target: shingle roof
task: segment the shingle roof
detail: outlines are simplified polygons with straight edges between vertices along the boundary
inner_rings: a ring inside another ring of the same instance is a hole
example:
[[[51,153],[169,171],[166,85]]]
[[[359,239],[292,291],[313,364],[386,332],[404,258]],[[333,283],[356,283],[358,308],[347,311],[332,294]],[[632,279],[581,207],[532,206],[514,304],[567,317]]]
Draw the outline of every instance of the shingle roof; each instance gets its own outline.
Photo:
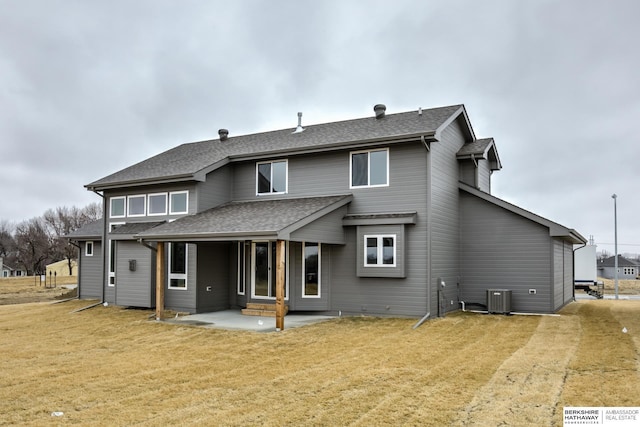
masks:
[[[618,267],[637,267],[638,264],[626,258],[621,255],[618,255]],[[598,267],[615,267],[615,256],[612,256],[598,262]]]
[[[466,159],[475,157],[479,158],[483,158],[491,161],[491,166],[492,170],[498,170],[502,168],[498,155],[494,140],[493,138],[486,138],[482,139],[478,139],[472,142],[464,144],[457,153],[457,159]]]
[[[163,182],[169,180],[196,179],[196,174],[206,172],[220,162],[252,156],[265,155],[272,153],[320,150],[379,140],[397,139],[410,136],[436,134],[442,126],[464,111],[462,104],[444,107],[421,110],[421,114],[415,111],[387,115],[380,119],[372,117],[306,126],[304,132],[292,133],[294,128],[240,136],[230,136],[225,142],[218,139],[183,144],[103,178],[86,185],[90,190],[96,190],[140,183]]]
[[[111,231],[111,234],[137,234],[141,232],[145,231],[162,224],[166,221],[157,221],[155,222],[136,222],[123,224],[116,227]]]
[[[280,199],[270,199],[254,201],[238,201],[225,204],[194,215],[186,216],[169,223],[161,225],[140,233],[136,236],[148,240],[160,239],[165,240],[188,240],[209,239],[217,237],[224,238],[230,238],[247,234],[276,234],[286,229],[291,231],[305,225],[320,215],[328,213],[352,201],[352,195],[336,195],[319,197]]]
[[[104,220],[100,219],[86,224],[80,228],[68,234],[64,237],[68,238],[72,240],[95,239],[100,239],[102,235],[103,227],[103,221]]]

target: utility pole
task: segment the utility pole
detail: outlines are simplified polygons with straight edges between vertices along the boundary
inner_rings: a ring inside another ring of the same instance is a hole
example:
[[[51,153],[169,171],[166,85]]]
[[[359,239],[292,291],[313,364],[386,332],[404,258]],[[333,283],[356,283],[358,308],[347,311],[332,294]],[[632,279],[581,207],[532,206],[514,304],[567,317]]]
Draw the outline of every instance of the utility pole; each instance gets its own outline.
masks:
[[[614,261],[615,279],[614,284],[615,282],[615,297],[616,301],[619,297],[618,290],[618,259],[617,236],[617,195],[613,193],[612,197],[614,201],[614,246],[615,256]]]

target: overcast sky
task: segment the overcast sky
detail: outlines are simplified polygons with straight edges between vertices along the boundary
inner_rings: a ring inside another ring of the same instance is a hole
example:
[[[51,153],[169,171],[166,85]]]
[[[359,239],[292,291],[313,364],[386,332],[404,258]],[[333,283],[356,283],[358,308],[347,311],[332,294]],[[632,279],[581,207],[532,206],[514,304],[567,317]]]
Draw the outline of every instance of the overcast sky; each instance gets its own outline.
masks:
[[[229,128],[231,136],[296,126],[298,110],[304,112],[304,125],[371,116],[374,103],[385,103],[389,113],[463,103],[478,137],[494,137],[504,168],[493,175],[492,194],[588,236],[593,235],[599,247],[613,253],[614,231],[613,193],[617,193],[619,252],[640,253],[640,139],[637,128],[640,117],[640,24],[640,2],[635,0],[491,1],[360,1],[288,1],[113,1],[0,0],[0,220],[16,222],[42,215],[45,210],[59,206],[83,206],[101,199],[82,186],[184,142],[217,138],[218,128]]]

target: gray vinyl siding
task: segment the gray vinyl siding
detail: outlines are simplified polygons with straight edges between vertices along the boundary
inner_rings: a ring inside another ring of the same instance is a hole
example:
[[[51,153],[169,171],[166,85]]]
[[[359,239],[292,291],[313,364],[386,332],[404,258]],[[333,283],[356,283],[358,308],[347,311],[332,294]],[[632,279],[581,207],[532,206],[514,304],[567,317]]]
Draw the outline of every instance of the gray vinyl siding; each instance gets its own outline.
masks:
[[[228,309],[229,307],[230,256],[232,252],[237,256],[237,246],[229,242],[217,242],[215,243],[203,243],[198,245],[197,258],[197,312],[208,312]]]
[[[188,251],[187,260],[187,289],[171,289],[168,287],[169,279],[169,274],[168,257],[165,263],[166,272],[165,293],[165,307],[173,310],[193,313],[197,311],[196,303],[197,287],[197,256],[198,250],[196,244],[190,244],[186,246]],[[169,254],[168,243],[167,244],[166,253]]]
[[[347,207],[345,206],[332,212],[304,227],[291,233],[290,240],[293,241],[325,242],[329,243],[342,244],[345,242],[344,230],[342,224],[342,220],[347,212]]]
[[[118,241],[117,246],[118,251],[116,269],[116,280],[117,278],[115,304],[122,306],[144,307],[149,308],[155,306],[155,270],[154,253],[148,248],[133,241]],[[135,271],[130,271],[130,261],[135,260]]]
[[[459,168],[459,180],[466,184],[478,188],[477,178],[477,174],[475,166],[471,160],[463,160],[458,162]]]
[[[486,289],[512,289],[512,310],[518,312],[553,312],[552,302],[553,270],[552,272],[553,247],[548,228],[462,191],[460,195],[461,205],[461,234],[460,279],[460,299],[465,302],[486,304]],[[529,289],[535,289],[536,294],[529,294]]]
[[[459,206],[458,185],[459,179],[458,164],[456,153],[465,144],[464,136],[458,123],[454,121],[442,134],[442,140],[431,144],[432,167],[431,176],[431,256],[432,268],[431,272],[432,296],[432,313],[438,313],[438,289],[437,285],[439,279],[443,280],[447,286],[443,289],[444,303],[444,311],[459,310],[457,284],[459,273],[460,244],[459,239]]]
[[[573,299],[573,254],[572,245],[560,239],[554,239],[553,246],[554,244],[554,311],[565,305]]]
[[[78,297],[81,299],[98,299],[102,298],[103,275],[102,272],[103,268],[102,247],[101,242],[97,241],[93,241],[93,256],[86,256],[86,242],[81,242],[80,247],[80,259]]]
[[[233,166],[229,165],[216,170],[208,174],[205,182],[198,183],[196,187],[197,199],[197,211],[200,212],[218,206],[227,202],[231,201],[231,197],[233,185]]]
[[[478,179],[477,188],[487,193],[491,193],[491,172],[490,168],[489,161],[484,159],[480,159],[478,163],[478,169],[477,173]]]
[[[290,262],[289,275],[289,299],[288,303],[291,311],[324,311],[329,310],[331,283],[331,253],[332,245],[321,245],[321,254],[320,259],[321,267],[320,278],[321,282],[320,287],[320,298],[311,298],[303,297],[303,288],[302,274],[303,268],[302,261],[302,243],[295,242],[291,242],[289,246],[290,251],[289,264]]]

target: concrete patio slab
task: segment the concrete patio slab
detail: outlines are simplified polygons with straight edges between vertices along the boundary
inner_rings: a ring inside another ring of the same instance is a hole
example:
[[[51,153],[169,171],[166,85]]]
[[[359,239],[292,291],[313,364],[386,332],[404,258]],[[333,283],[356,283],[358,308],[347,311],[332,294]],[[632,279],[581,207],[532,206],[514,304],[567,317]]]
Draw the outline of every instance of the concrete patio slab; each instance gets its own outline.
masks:
[[[179,317],[164,321],[170,323],[199,326],[204,327],[231,330],[240,330],[262,332],[276,332],[275,317],[255,316],[242,315],[240,310],[225,310],[223,311],[196,314]],[[284,329],[295,328],[336,318],[333,316],[306,314],[288,313],[284,319]]]

